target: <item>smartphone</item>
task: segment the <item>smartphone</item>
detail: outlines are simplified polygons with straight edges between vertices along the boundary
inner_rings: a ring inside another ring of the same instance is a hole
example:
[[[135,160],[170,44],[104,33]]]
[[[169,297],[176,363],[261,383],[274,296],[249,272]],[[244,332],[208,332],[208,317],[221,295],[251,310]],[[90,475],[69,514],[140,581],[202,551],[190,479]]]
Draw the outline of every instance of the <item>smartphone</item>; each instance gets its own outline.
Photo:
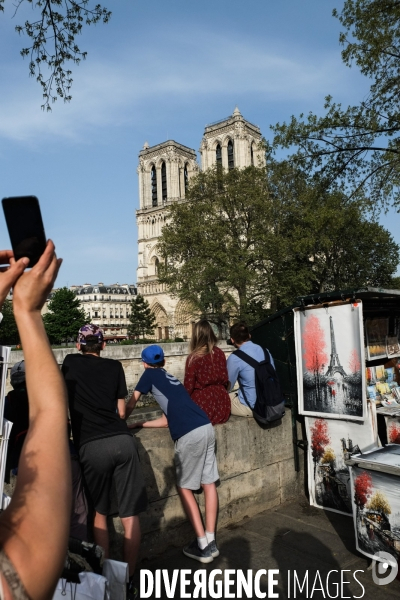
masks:
[[[33,267],[38,261],[45,249],[46,245],[46,238],[38,199],[34,196],[22,196],[16,197],[3,198],[2,203],[6,222],[15,259],[17,260],[25,256],[30,259],[29,268]]]

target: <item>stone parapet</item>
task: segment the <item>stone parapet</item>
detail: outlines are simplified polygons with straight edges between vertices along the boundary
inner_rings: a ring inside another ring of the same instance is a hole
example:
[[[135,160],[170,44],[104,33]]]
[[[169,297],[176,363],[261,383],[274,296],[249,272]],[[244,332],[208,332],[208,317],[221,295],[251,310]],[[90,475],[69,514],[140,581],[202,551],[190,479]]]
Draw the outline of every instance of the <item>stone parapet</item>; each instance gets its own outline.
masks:
[[[102,353],[102,357],[118,360],[122,363],[129,391],[133,390],[143,371],[141,356],[141,352],[148,345],[113,345],[109,344]],[[183,381],[185,365],[189,350],[189,342],[173,343],[167,343],[163,344],[158,342],[164,351],[166,362],[166,369],[173,374],[180,380]],[[78,352],[76,348],[62,348],[53,350],[56,361],[61,366],[67,354]],[[23,360],[23,351],[12,351],[10,363],[8,367],[7,386],[7,392],[11,389],[9,377],[11,367],[17,362]],[[224,352],[228,356],[234,347],[227,345],[225,341],[222,341],[217,344]]]
[[[229,526],[304,493],[304,470],[295,472],[291,414],[289,410],[280,424],[264,428],[251,418],[230,417],[227,423],[215,427],[218,465],[220,477],[218,488],[219,498],[218,528]],[[143,537],[141,551],[141,558],[149,558],[162,554],[169,546],[181,546],[192,539],[194,534],[184,514],[175,484],[174,446],[167,429],[145,429],[135,433],[149,498],[149,509],[140,516]],[[122,527],[119,517],[109,518],[112,553],[115,558],[122,557]],[[198,492],[196,498],[204,516],[204,493]],[[301,455],[300,464],[304,462]]]

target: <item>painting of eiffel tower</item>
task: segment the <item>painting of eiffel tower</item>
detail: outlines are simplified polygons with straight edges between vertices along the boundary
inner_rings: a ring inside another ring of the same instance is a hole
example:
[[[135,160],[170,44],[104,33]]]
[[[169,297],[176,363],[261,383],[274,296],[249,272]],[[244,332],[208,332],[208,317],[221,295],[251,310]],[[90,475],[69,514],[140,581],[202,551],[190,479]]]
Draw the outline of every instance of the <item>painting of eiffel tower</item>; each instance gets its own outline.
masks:
[[[310,306],[295,312],[296,358],[298,382],[299,413],[310,416],[321,417],[328,416],[332,418],[353,420],[364,420],[367,408],[366,403],[365,380],[363,376],[364,352],[364,341],[361,303],[344,303],[328,306]]]
[[[332,316],[329,317],[330,323],[330,333],[331,345],[330,364],[326,373],[327,377],[333,377],[338,372],[342,377],[346,377],[346,374],[340,362],[336,349],[335,336]]]

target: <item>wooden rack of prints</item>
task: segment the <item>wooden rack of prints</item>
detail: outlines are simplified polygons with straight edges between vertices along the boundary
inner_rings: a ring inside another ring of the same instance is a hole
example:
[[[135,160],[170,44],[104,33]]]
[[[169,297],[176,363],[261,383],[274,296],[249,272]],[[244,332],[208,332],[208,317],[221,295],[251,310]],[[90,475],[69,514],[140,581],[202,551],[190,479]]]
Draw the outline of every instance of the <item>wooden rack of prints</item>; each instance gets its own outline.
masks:
[[[12,426],[11,422],[3,418],[4,413],[7,370],[10,361],[11,351],[11,347],[0,346],[0,430],[0,500],[1,502],[0,509],[3,510],[9,505],[11,499],[8,495],[4,494],[4,485],[8,444]]]
[[[399,369],[400,363],[400,319],[396,318],[394,322],[394,330],[389,333],[389,319],[385,318],[367,319],[365,324],[366,342],[366,354],[372,361],[381,360],[382,364],[366,368],[367,396],[376,406],[376,411],[379,418],[384,418],[386,429],[386,438],[382,443],[400,443],[400,375]]]
[[[360,301],[347,301],[301,308],[294,310],[296,356],[298,387],[299,413],[304,415],[307,437],[308,480],[310,503],[317,507],[352,516],[352,507],[349,469],[345,461],[354,453],[378,447],[378,441],[375,405],[367,401],[366,393],[363,318],[363,307]]]
[[[357,550],[374,559],[377,551],[387,550],[400,561],[400,316],[364,318],[362,302],[354,300],[346,302],[337,302],[295,309],[295,331],[299,408],[299,413],[304,415],[308,442],[308,475],[310,502],[315,506],[352,516],[355,527]],[[378,425],[383,444],[390,443],[383,447],[378,436]]]

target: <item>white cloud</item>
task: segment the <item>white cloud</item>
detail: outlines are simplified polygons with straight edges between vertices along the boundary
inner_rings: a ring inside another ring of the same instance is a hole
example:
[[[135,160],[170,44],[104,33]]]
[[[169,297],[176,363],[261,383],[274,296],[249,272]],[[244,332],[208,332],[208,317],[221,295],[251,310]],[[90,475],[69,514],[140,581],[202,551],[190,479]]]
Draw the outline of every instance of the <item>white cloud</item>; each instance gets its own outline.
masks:
[[[323,97],[330,92],[346,91],[351,78],[341,63],[339,53],[321,54],[317,58],[306,54],[304,50],[272,40],[245,38],[239,41],[228,36],[198,30],[184,35],[173,35],[174,44],[159,36],[157,45],[145,46],[133,43],[118,48],[101,61],[91,58],[73,69],[72,103],[61,106],[63,100],[58,100],[51,114],[40,112],[40,90],[38,84],[28,78],[23,82],[2,69],[2,79],[7,81],[0,99],[0,137],[32,144],[40,144],[51,138],[60,138],[68,141],[86,143],[89,133],[98,128],[131,124],[149,114],[149,106],[170,104],[177,101],[204,102],[207,98],[229,94],[232,98],[258,94],[264,103],[308,100],[322,104]]]

